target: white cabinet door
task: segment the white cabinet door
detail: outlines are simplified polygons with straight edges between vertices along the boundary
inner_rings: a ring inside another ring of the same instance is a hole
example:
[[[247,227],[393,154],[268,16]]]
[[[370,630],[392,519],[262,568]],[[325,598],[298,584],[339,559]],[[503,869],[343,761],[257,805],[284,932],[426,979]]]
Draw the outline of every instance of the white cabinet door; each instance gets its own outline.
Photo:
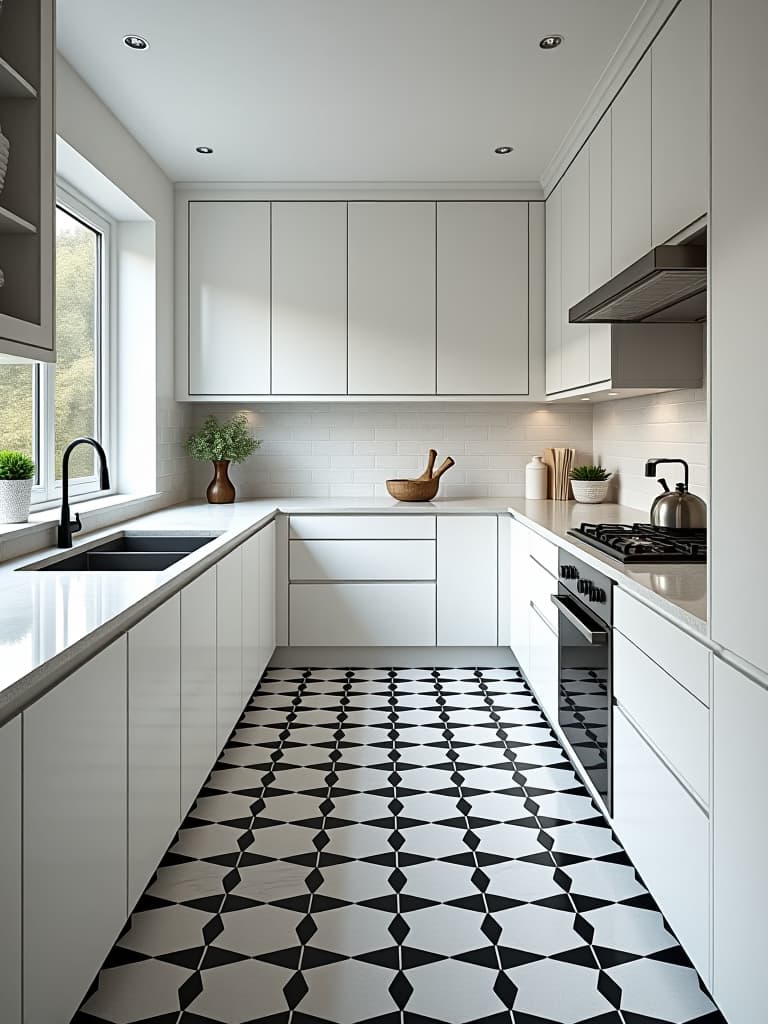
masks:
[[[496,646],[498,637],[497,608],[497,520],[495,516],[449,516],[438,516],[437,530],[437,644],[444,646]]]
[[[289,542],[290,554],[290,581],[348,581],[369,580],[373,581],[434,580],[436,576],[435,542],[431,540],[295,540]]]
[[[614,826],[628,853],[671,926],[702,976],[707,980],[710,973],[710,844],[709,821],[704,812],[641,737],[617,707],[613,719],[614,780]]]
[[[528,539],[530,531],[522,524],[510,517],[510,621],[509,630],[510,646],[524,675],[529,676],[530,630],[529,624],[530,606],[530,598],[528,582],[528,573],[530,562]]]
[[[242,685],[241,702],[244,707],[261,679],[263,669],[263,649],[261,637],[262,601],[261,550],[262,546],[262,533],[260,530],[241,545],[242,565]]]
[[[768,503],[768,474],[752,472],[763,460],[764,440],[768,434],[768,405],[765,386],[767,357],[764,322],[766,281],[765,258],[768,247],[768,134],[765,130],[765,98],[768,93],[768,5],[762,0],[737,0],[712,4],[712,194],[709,229],[711,315],[710,319],[712,451],[710,540],[711,552],[710,622],[712,639],[768,673],[768,631],[765,627],[765,585],[755,553],[762,541],[761,517],[745,516],[741,490],[733,481],[750,480],[750,507],[759,509]]]
[[[290,539],[317,540],[327,540],[338,539],[345,540],[434,539],[436,535],[436,517],[432,515],[411,515],[389,514],[385,515],[311,515],[290,517]]]
[[[435,584],[421,582],[405,583],[364,583],[290,584],[290,643],[296,646],[434,646],[436,638],[436,601]]]
[[[439,394],[527,394],[529,390],[528,376],[528,204],[524,202],[437,202],[437,389]]]
[[[181,817],[187,813],[215,761],[218,751],[216,741],[216,569],[212,568],[181,590]]]
[[[23,712],[23,902],[24,1024],[63,1024],[73,1016],[126,919],[127,723],[126,711],[127,643],[124,636]]]
[[[607,282],[612,277],[611,176],[611,111],[608,110],[589,138],[589,292]],[[589,382],[594,383],[611,379],[611,324],[590,324],[589,329]]]
[[[546,297],[545,301],[546,337],[545,345],[546,355],[546,392],[550,394],[562,390],[562,347],[563,325],[562,280],[562,182],[560,182],[547,199],[545,221],[546,267]]]
[[[265,671],[273,655],[276,644],[276,546],[277,528],[275,522],[271,522],[260,533],[260,579],[261,583],[260,598],[260,628],[261,674]]]
[[[347,208],[346,202],[274,202],[272,206],[272,394],[345,394],[347,389]]]
[[[563,323],[562,348],[562,389],[581,387],[589,383],[590,372],[589,325],[569,323],[569,308],[589,294],[589,148],[585,145],[568,169],[563,180],[562,245],[563,255],[562,278]]]
[[[0,992],[2,996],[3,1020],[8,1024],[21,1024],[22,1016],[22,812],[22,716],[18,715],[0,729]]]
[[[350,394],[365,395],[434,394],[436,387],[435,370],[436,323],[435,278],[436,255],[434,202],[350,202],[348,208],[348,390]]]
[[[765,738],[768,733],[768,692],[715,658],[714,679],[714,778],[713,801],[714,863],[714,951],[713,994],[730,1024],[752,1024],[765,1018],[765,966],[768,955],[768,889],[765,884],[765,850],[768,843],[768,807],[765,794]]]
[[[222,748],[238,719],[243,705],[243,669],[242,576],[242,547],[238,547],[218,562],[216,566],[217,599],[216,604],[217,638],[217,741],[218,749]]]
[[[663,243],[706,213],[708,208],[707,171],[709,156],[708,100],[709,90],[709,21],[710,5],[708,0],[682,0],[653,44],[651,53],[652,71],[652,230],[653,246]]]
[[[216,201],[191,201],[189,205],[189,390],[192,395],[247,395],[268,394],[270,390],[270,204],[266,202]]]
[[[558,645],[556,632],[535,606],[530,606],[530,629],[529,682],[544,712],[551,723],[556,724],[558,720]]]
[[[647,52],[617,96],[612,106],[612,273],[616,274],[644,255],[651,247],[651,57]]]
[[[140,896],[171,841],[180,821],[180,718],[181,714],[180,619],[180,597],[178,593],[136,625],[128,634],[129,673],[128,678],[128,904],[132,908]]]

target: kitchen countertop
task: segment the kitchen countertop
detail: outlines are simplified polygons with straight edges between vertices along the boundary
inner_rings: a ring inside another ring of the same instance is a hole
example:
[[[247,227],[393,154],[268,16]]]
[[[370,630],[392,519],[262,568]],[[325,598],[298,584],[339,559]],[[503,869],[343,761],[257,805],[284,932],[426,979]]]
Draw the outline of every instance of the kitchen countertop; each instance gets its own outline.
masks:
[[[171,507],[75,538],[74,550],[126,532],[179,532],[213,536],[213,541],[163,571],[91,573],[74,571],[50,572],[16,571],[24,566],[63,554],[57,548],[47,548],[0,566],[0,726],[33,702],[279,513],[374,514],[512,514],[614,578],[624,587],[703,636],[706,630],[706,566],[623,566],[565,534],[568,529],[581,522],[641,522],[646,516],[639,511],[608,504],[598,506],[504,498],[448,499],[410,505],[389,499],[324,499],[274,498],[216,506],[195,502]]]

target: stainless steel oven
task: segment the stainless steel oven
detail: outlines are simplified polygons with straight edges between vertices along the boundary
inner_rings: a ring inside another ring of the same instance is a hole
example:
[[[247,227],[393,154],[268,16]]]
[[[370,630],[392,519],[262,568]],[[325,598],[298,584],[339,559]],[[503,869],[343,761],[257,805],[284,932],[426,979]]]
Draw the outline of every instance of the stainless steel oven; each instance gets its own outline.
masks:
[[[605,804],[608,812],[612,814],[612,580],[561,549],[559,559],[559,592],[551,598],[558,610],[558,717],[560,726],[585,772]]]

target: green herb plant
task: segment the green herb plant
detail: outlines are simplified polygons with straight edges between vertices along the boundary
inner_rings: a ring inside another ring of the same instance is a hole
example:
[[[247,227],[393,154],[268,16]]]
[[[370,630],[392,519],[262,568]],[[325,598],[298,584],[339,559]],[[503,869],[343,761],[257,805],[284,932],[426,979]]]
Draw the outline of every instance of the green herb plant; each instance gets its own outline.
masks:
[[[35,468],[35,462],[23,453],[3,449],[0,453],[0,480],[27,480],[34,478]]]
[[[189,437],[185,445],[185,449],[188,455],[197,460],[206,461],[228,461],[236,463],[244,462],[261,445],[261,441],[254,438],[250,432],[247,416],[243,413],[239,413],[222,423],[214,415],[209,415],[199,429]]]
[[[605,481],[612,475],[601,466],[591,465],[582,465],[573,468],[571,472],[571,479],[577,481]]]

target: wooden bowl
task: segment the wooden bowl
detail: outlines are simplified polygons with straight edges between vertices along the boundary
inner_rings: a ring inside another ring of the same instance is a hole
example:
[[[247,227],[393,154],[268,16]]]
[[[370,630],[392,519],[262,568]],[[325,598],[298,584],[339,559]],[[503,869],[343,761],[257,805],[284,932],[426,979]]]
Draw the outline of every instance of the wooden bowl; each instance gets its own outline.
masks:
[[[392,497],[400,501],[431,501],[437,493],[439,485],[439,476],[428,480],[406,479],[390,479],[386,481],[387,490]]]

